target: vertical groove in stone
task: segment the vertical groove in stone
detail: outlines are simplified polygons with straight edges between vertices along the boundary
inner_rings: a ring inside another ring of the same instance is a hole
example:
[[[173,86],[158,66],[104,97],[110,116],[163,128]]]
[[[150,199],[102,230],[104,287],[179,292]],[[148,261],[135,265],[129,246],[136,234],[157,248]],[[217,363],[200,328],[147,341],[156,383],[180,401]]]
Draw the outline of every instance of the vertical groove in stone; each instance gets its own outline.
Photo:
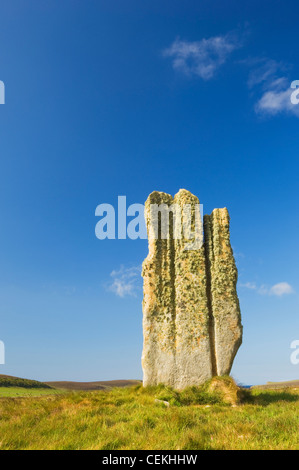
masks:
[[[212,375],[217,377],[218,373],[217,368],[217,363],[215,341],[215,325],[213,313],[212,302],[212,295],[211,286],[212,282],[211,277],[211,265],[213,258],[213,240],[211,219],[209,215],[204,215],[204,237],[205,251],[206,269],[207,281],[206,285],[207,289],[207,296],[209,315],[209,329],[210,347],[211,355]]]

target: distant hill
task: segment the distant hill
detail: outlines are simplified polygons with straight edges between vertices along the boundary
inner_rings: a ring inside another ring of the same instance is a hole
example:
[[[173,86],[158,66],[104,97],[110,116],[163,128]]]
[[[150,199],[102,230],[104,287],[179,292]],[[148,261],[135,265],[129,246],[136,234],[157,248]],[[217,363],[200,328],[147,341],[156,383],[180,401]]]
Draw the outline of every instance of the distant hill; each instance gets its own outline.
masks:
[[[53,388],[49,385],[38,381],[20,378],[6,375],[1,375],[0,373],[0,387],[16,387],[29,388],[27,389],[34,388],[41,388],[48,389]]]
[[[55,381],[43,382],[0,374],[0,387],[17,387],[29,389],[56,389],[74,391],[85,391],[108,390],[117,387],[127,387],[137,385],[143,382],[140,380],[120,380],[102,381],[86,382],[64,381]],[[240,385],[243,388],[255,389],[260,390],[274,389],[299,388],[299,380],[291,380],[293,381],[275,382],[268,382],[263,385],[246,386]]]
[[[276,389],[295,388],[299,388],[299,380],[291,380],[293,381],[277,382],[268,382],[264,385],[257,385],[250,388],[254,389],[263,390],[272,389]]]
[[[114,380],[110,381],[106,381],[84,382],[57,381],[51,382],[46,382],[46,385],[59,389],[71,390],[78,391],[86,391],[101,390],[110,389],[116,387],[126,387],[140,384],[142,381],[134,380]]]
[[[59,389],[79,391],[84,391],[101,390],[110,389],[116,387],[124,387],[136,385],[141,383],[141,381],[135,380],[118,380],[106,381],[84,382],[60,381],[43,382],[5,375],[0,375],[0,387],[11,387],[34,388],[38,388],[51,389],[55,388]]]

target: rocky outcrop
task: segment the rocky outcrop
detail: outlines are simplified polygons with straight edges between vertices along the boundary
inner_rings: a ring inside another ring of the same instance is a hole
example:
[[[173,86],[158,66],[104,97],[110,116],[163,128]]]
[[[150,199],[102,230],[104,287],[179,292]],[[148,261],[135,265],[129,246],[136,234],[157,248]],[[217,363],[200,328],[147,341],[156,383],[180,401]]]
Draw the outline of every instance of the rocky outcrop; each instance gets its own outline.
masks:
[[[149,253],[143,264],[144,291],[143,308],[143,322],[144,342],[142,360],[144,376],[143,382],[145,386],[162,383],[180,389],[187,386],[200,384],[212,377],[229,373],[237,350],[241,343],[242,331],[239,304],[236,291],[237,272],[229,239],[229,217],[226,209],[215,209],[211,216],[204,217],[204,237],[198,198],[185,190],[181,190],[174,198],[168,194],[154,191],[148,198],[145,204],[145,215],[149,244]]]

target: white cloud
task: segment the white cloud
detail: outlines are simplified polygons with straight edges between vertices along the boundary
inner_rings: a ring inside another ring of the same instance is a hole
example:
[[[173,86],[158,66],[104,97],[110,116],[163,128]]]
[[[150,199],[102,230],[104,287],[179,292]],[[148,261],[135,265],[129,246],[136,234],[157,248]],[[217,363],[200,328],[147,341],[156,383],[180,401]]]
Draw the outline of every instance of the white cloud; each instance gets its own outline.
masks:
[[[237,251],[233,245],[232,247],[235,259],[237,260],[241,260],[245,258],[245,254],[244,253],[240,251],[240,252]]]
[[[282,283],[278,283],[272,286],[270,290],[270,295],[280,296],[284,295],[288,295],[294,293],[294,291],[291,285],[286,282],[280,282]]]
[[[249,88],[259,87],[260,98],[258,100],[255,106],[255,110],[257,114],[274,116],[283,113],[293,114],[299,117],[299,105],[292,104],[291,99],[291,95],[294,90],[291,87],[291,81],[284,74],[287,68],[283,63],[280,63],[270,59],[257,59],[252,61],[248,61],[251,65],[254,64],[255,66],[251,71],[249,75],[248,84]]]
[[[256,290],[257,288],[255,283],[251,282],[247,282],[245,283],[241,283],[240,286],[243,287],[248,288],[246,289]]]
[[[238,48],[242,47],[242,42],[237,34],[233,33],[226,34],[191,42],[186,40],[176,39],[171,46],[163,51],[163,55],[172,59],[173,68],[190,77],[199,77],[204,80],[209,80],[213,78],[217,70],[226,62],[233,51]],[[299,117],[299,104],[293,104],[291,101],[291,96],[294,91],[291,87],[292,81],[286,77],[286,73],[290,67],[287,66],[283,63],[267,58],[252,58],[238,62],[244,63],[251,68],[248,80],[248,86],[251,90],[257,88],[259,97],[255,105],[256,114],[263,115],[273,116],[281,114],[292,114]]]
[[[208,80],[212,78],[219,67],[224,64],[231,53],[240,46],[240,42],[236,35],[230,33],[226,35],[213,37],[207,39],[203,39],[199,41],[189,42],[184,40],[176,39],[170,47],[163,51],[163,56],[173,58],[173,68],[180,71],[189,76],[197,76],[205,80]]]
[[[281,78],[279,84],[275,83],[270,84],[271,88],[264,93],[257,103],[255,108],[257,113],[264,114],[272,115],[276,115],[282,113],[290,113],[295,115],[299,118],[299,106],[292,104],[291,99],[291,95],[293,91],[290,87],[290,83],[285,78]]]
[[[242,62],[254,68],[252,68],[249,74],[248,84],[249,88],[258,85],[263,84],[269,80],[272,82],[273,81],[280,76],[281,76],[282,70],[285,70],[285,66],[283,64],[271,59],[265,58],[261,59],[251,59]]]
[[[172,59],[173,68],[190,77],[199,77],[204,80],[209,80],[213,78],[216,72],[228,59],[232,52],[242,46],[242,41],[237,33],[227,33],[229,34],[212,37],[191,42],[186,40],[176,39],[171,46],[163,51],[163,55]],[[250,67],[248,82],[248,86],[251,90],[256,89],[259,97],[255,105],[255,110],[257,114],[267,116],[273,116],[281,114],[291,114],[299,117],[299,104],[292,103],[291,96],[294,91],[291,87],[292,81],[286,75],[290,67],[283,63],[275,60],[263,57],[246,59],[238,62],[245,64]],[[298,98],[298,94],[296,94],[296,101]]]
[[[256,291],[258,294],[263,295],[272,295],[279,296],[288,295],[294,293],[294,290],[290,284],[286,282],[281,282],[276,284],[271,287],[269,287],[264,284],[263,284],[259,286],[254,282],[245,282],[247,283],[240,284],[240,286],[248,289]]]
[[[257,287],[257,290],[258,294],[263,295],[269,295],[269,291],[270,292],[268,287],[264,284],[260,285],[262,286]]]
[[[114,293],[118,296],[122,298],[126,296],[136,296],[137,292],[141,289],[140,283],[141,283],[141,266],[126,268],[122,265],[119,270],[112,271],[110,275],[112,279],[112,282],[108,283],[107,288],[110,291]]]

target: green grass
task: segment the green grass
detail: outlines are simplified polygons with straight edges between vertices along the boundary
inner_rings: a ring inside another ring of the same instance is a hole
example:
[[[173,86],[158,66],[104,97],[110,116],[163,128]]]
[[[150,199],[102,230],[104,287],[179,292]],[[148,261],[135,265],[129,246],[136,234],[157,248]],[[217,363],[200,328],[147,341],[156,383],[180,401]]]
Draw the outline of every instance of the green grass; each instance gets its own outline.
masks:
[[[62,392],[44,383],[38,381],[32,380],[9,376],[4,375],[0,375],[0,398],[7,397],[36,397],[54,394],[62,393]]]
[[[0,398],[5,397],[33,397],[46,396],[56,394],[61,394],[62,392],[63,391],[47,388],[49,389],[43,388],[34,388],[12,387],[0,387]]]
[[[222,402],[221,394],[209,392],[207,388],[191,388],[179,393],[165,387],[145,388],[138,386],[127,388],[118,388],[108,391],[66,393],[36,397],[14,398],[0,398],[0,449],[103,449],[108,450],[119,449],[124,450],[143,449],[147,450],[226,449],[299,449],[299,391],[255,391],[249,396],[245,396],[245,403],[233,407]],[[156,399],[169,401],[170,406],[166,406]]]

